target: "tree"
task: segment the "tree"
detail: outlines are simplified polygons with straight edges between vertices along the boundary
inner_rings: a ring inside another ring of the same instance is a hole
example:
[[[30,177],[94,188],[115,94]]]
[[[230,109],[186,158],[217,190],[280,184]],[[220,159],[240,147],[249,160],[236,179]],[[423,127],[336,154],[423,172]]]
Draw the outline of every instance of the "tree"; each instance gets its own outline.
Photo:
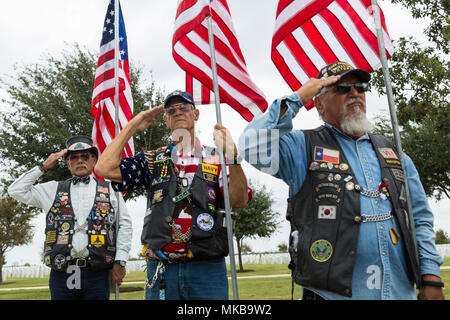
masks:
[[[47,158],[49,154],[59,151],[65,147],[65,142],[69,137],[79,134],[91,135],[94,118],[90,112],[93,86],[97,61],[96,57],[89,51],[81,48],[76,44],[63,51],[59,59],[45,54],[42,62],[23,66],[15,65],[15,74],[7,79],[1,79],[0,82],[9,95],[9,99],[2,99],[1,102],[6,105],[8,112],[0,113],[0,167],[6,168],[8,175],[13,179],[30,167]],[[154,83],[149,86],[143,88],[142,69],[131,66],[130,76],[135,115],[152,105],[161,104],[163,97],[162,92],[156,89]],[[158,122],[144,132],[140,132],[134,138],[135,147],[137,151],[156,148],[168,141],[169,133],[161,116]],[[57,181],[67,179],[70,175],[62,160],[61,163],[45,174],[42,178],[43,182],[53,180]],[[134,192],[133,196],[141,194]]]
[[[274,233],[278,223],[276,219],[278,213],[272,210],[272,205],[274,201],[271,197],[269,192],[267,192],[265,187],[251,186],[253,193],[252,201],[244,208],[235,209],[236,217],[236,224],[234,232],[237,244],[238,252],[239,267],[240,272],[244,271],[242,261],[241,253],[243,249],[243,238],[268,237]]]
[[[449,96],[450,92],[450,64],[447,57],[450,49],[449,42],[450,31],[448,14],[450,7],[450,0],[437,1],[421,0],[393,0],[394,3],[399,3],[411,10],[414,18],[426,18],[429,24],[424,31],[432,45],[427,46],[420,45],[415,39],[402,37],[395,42],[396,51],[390,61],[390,72],[401,136],[403,149],[413,160],[421,176],[423,186],[427,196],[440,200],[443,195],[450,197],[450,150],[447,145],[450,134]],[[393,137],[389,120],[381,115],[377,120],[378,133]],[[384,81],[381,70],[374,74],[374,84],[380,94],[385,94]]]
[[[436,238],[435,243],[438,244],[448,244],[450,243],[450,239],[447,233],[442,229],[438,229],[436,232]]]
[[[2,276],[2,268],[6,263],[5,256],[7,252],[14,247],[27,244],[31,242],[33,238],[33,228],[30,221],[37,213],[37,210],[28,208],[26,205],[20,203],[9,197],[1,196],[0,199],[0,283],[3,281]]]

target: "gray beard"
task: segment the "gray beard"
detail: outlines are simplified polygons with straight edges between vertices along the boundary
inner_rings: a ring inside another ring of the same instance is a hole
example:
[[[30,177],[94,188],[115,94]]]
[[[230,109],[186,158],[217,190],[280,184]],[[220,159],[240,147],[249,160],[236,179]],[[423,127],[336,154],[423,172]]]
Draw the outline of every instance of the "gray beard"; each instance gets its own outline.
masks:
[[[358,133],[364,132],[365,133],[370,131],[375,127],[367,118],[365,113],[361,111],[360,106],[354,106],[355,110],[353,114],[347,116],[340,122],[341,130],[346,134],[354,136]],[[365,102],[359,98],[355,98],[348,101],[344,104],[344,112],[346,112],[349,105],[355,102],[361,103],[364,107],[365,110],[366,108]]]

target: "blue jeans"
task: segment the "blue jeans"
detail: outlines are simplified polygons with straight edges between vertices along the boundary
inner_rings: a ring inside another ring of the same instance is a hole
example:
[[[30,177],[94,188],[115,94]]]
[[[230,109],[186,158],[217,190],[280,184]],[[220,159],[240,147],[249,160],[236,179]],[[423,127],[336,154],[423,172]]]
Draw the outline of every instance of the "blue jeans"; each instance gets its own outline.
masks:
[[[189,261],[178,263],[172,263],[164,262],[164,266],[165,270],[162,274],[158,274],[158,277],[154,284],[153,288],[146,288],[146,300],[160,300],[160,291],[161,279],[164,278],[165,290],[165,299],[170,300],[228,300],[228,282],[225,258],[218,258],[218,259],[199,261]],[[148,283],[151,284],[159,261],[150,259],[147,264],[147,273]]]
[[[109,300],[110,292],[110,270],[105,270],[93,271],[88,267],[84,268],[78,268],[80,277],[74,281],[73,280],[78,276],[74,273],[67,273],[64,271],[59,271],[51,270],[49,282],[50,291],[52,300]]]

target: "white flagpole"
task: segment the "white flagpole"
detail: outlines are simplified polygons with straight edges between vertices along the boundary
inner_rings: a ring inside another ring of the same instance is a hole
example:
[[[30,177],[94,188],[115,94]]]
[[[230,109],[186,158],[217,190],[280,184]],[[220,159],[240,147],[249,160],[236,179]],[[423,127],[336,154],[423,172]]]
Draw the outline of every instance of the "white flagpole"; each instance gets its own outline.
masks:
[[[377,0],[371,0],[373,9],[378,43],[383,74],[385,82],[392,125],[395,143],[398,150],[402,169],[405,173],[405,177],[406,177],[406,173],[402,148],[398,122],[396,112],[396,108],[394,100],[390,74],[388,67],[385,49],[383,31],[381,23],[380,13]],[[418,258],[418,253],[415,228],[408,183],[407,179],[405,178],[405,185],[407,206],[408,212],[409,226],[412,237],[417,265],[419,265]],[[414,279],[418,282],[417,286],[421,286],[420,279]]]
[[[228,180],[224,154],[222,150],[219,152],[222,169],[222,173],[226,218],[226,224],[227,230],[229,251],[230,263],[230,270],[232,282],[233,298],[235,300],[239,300],[237,282],[235,261],[233,241],[233,234],[231,213],[228,188]],[[217,71],[215,57],[214,37],[212,27],[212,16],[207,16],[208,26],[208,30],[211,60],[215,101],[217,123],[222,124],[219,93],[217,75]]]
[[[119,126],[119,64],[119,53],[120,55],[119,46],[119,16],[120,12],[119,7],[119,0],[114,0],[114,42],[115,50],[114,54],[115,60],[114,79],[115,87],[115,96],[114,100],[115,108],[115,137],[117,137],[120,131]],[[119,227],[119,201],[115,219],[116,223],[116,245],[117,243],[118,233]],[[115,300],[119,300],[119,287],[117,283],[115,283]],[[117,199],[119,199],[116,194]]]

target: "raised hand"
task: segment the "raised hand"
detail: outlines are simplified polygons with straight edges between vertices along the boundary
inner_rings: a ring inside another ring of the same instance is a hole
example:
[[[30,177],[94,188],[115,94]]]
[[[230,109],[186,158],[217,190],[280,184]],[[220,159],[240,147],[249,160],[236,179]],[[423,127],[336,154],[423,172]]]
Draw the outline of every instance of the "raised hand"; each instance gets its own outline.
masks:
[[[145,130],[156,121],[157,116],[163,113],[164,113],[164,107],[165,106],[162,105],[154,107],[152,109],[146,110],[141,112],[129,122],[133,122],[133,125],[136,131],[141,131]]]
[[[44,170],[48,170],[54,167],[57,161],[66,154],[68,150],[66,149],[64,149],[60,151],[59,152],[50,154],[46,160],[44,161],[42,165]]]

